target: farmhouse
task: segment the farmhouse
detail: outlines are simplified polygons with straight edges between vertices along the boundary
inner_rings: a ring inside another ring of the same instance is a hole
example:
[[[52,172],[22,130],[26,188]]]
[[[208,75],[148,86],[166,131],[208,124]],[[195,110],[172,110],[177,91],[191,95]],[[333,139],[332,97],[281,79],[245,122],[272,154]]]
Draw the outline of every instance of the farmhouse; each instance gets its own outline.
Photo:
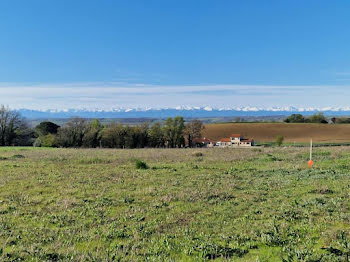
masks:
[[[223,138],[218,141],[217,144],[220,147],[249,147],[254,145],[254,140],[249,138],[244,138],[242,135],[238,134],[233,134],[229,137],[231,138]]]
[[[223,139],[219,139],[221,140],[217,142],[217,145],[220,147],[226,147],[231,146],[232,143],[230,138],[221,138]]]
[[[233,134],[228,138],[223,138],[216,142],[205,137],[203,138],[193,139],[193,144],[197,147],[245,147],[249,147],[254,146],[254,140],[250,138],[245,138],[239,134]]]

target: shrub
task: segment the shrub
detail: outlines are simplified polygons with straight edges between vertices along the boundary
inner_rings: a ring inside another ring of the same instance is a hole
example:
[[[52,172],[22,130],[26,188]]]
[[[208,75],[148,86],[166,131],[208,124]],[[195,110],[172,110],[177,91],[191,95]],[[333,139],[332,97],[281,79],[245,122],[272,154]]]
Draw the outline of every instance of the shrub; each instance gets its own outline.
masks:
[[[46,147],[56,147],[56,139],[55,135],[51,134],[47,134],[49,135],[42,136],[40,137],[41,141],[41,146]]]
[[[16,154],[11,157],[14,159],[25,158],[25,156],[18,154]]]
[[[310,122],[313,123],[321,123],[325,124],[328,123],[328,122],[323,113],[321,112],[317,113],[316,113],[312,115],[309,119]]]
[[[77,161],[79,162],[77,163],[86,165],[95,164],[108,164],[112,162],[111,160],[107,159],[106,159],[95,157],[91,158],[84,158]]]
[[[34,143],[33,146],[36,147],[41,147],[42,146],[42,142],[40,138],[37,138]]]
[[[35,141],[33,145],[35,147],[56,147],[57,145],[56,140],[56,136],[52,134],[46,134],[48,135],[43,135],[38,137]]]
[[[282,145],[284,140],[284,136],[280,135],[276,136],[276,137],[275,141],[278,146],[281,146]]]
[[[136,160],[135,165],[136,169],[148,169],[148,166],[144,161],[140,160]]]
[[[194,152],[192,155],[192,156],[199,157],[203,156],[203,153],[199,152]]]

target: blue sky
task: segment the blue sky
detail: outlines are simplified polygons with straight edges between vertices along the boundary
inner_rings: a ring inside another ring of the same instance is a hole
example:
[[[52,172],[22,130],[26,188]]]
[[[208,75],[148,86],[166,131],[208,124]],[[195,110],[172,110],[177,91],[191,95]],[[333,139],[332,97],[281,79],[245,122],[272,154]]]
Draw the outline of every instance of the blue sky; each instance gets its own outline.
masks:
[[[156,0],[139,1],[97,0],[51,0],[5,0],[0,2],[0,103],[15,107],[39,108],[94,107],[161,107],[183,105],[194,106],[205,105],[218,107],[243,106],[348,106],[344,95],[350,94],[350,79],[350,2],[346,0],[329,1],[309,0],[264,1],[206,0]]]

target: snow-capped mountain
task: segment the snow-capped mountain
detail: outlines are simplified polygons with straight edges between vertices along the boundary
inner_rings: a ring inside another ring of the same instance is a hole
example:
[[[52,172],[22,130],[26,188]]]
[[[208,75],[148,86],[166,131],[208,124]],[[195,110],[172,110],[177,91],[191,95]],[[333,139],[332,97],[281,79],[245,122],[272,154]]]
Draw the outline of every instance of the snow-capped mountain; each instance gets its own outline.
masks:
[[[16,110],[19,112],[25,117],[30,118],[66,118],[80,116],[78,117],[91,118],[162,118],[178,116],[179,115],[187,118],[196,117],[224,117],[247,116],[266,116],[289,115],[295,113],[300,113],[306,115],[310,115],[318,112],[322,112],[326,115],[350,115],[350,107],[339,107],[311,108],[283,107],[271,107],[267,108],[249,107],[216,108],[208,107],[210,106],[200,107],[179,106],[175,108],[122,108],[100,109],[48,109],[42,110],[20,109]]]

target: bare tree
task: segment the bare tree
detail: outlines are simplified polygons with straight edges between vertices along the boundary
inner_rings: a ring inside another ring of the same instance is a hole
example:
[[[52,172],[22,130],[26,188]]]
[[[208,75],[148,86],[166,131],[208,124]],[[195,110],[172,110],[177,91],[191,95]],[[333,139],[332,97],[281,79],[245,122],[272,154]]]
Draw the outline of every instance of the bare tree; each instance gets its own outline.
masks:
[[[18,131],[24,124],[24,120],[23,120],[18,112],[10,110],[10,108],[3,105],[1,105],[0,108],[0,146],[7,146],[12,145],[12,144],[16,137],[16,131]]]
[[[192,147],[193,140],[196,139],[201,138],[201,133],[204,128],[202,121],[198,120],[193,120],[187,124],[185,128],[184,134],[186,135],[188,142],[189,147]]]

